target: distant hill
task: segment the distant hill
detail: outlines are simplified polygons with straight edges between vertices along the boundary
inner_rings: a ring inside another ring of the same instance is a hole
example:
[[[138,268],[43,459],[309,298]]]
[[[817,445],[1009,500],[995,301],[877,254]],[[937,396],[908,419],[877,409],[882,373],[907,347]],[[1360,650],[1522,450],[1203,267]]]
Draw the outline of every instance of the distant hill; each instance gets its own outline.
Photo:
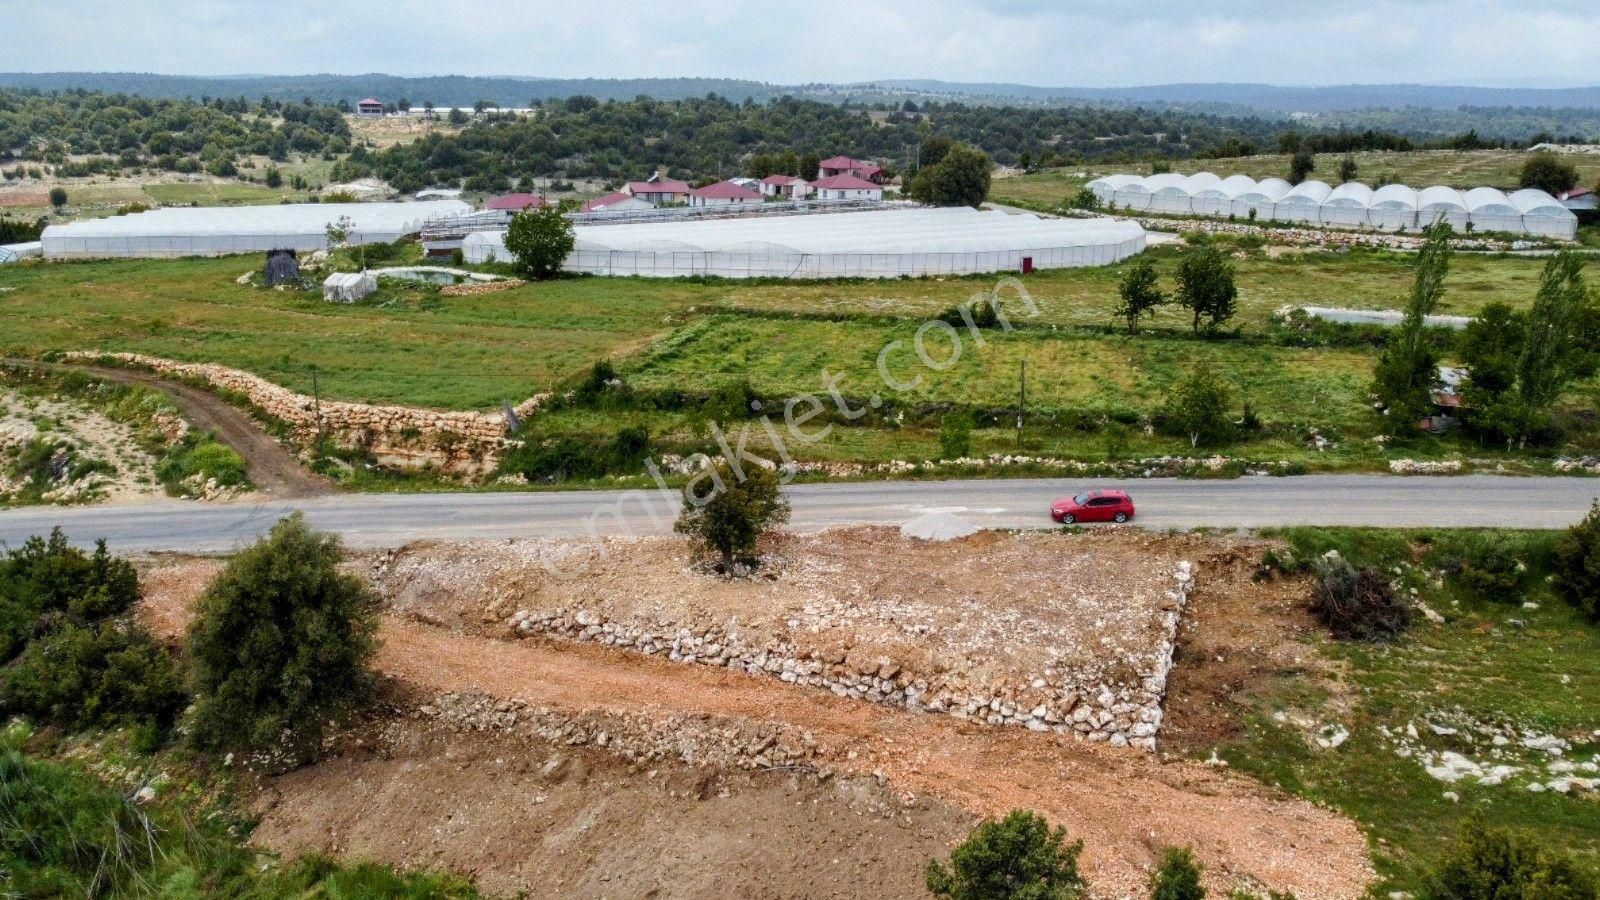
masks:
[[[1462,107],[1510,107],[1600,109],[1600,86],[1573,88],[1501,88],[1404,84],[1291,87],[1262,84],[1194,83],[1108,88],[1054,87],[1004,83],[951,82],[926,79],[893,79],[861,83],[785,85],[738,79],[704,78],[582,79],[445,76],[407,77],[386,74],[204,77],[130,73],[0,73],[0,85],[55,90],[78,88],[161,97],[269,96],[281,100],[309,97],[318,102],[353,101],[371,95],[390,102],[403,97],[418,105],[428,100],[439,106],[465,106],[487,99],[504,106],[525,106],[530,99],[587,95],[603,99],[630,99],[642,95],[668,100],[716,94],[737,101],[749,98],[761,103],[784,94],[812,99],[869,101],[943,99],[974,103],[1045,105],[1092,103],[1221,108],[1270,114],[1319,113],[1389,108],[1456,109]]]

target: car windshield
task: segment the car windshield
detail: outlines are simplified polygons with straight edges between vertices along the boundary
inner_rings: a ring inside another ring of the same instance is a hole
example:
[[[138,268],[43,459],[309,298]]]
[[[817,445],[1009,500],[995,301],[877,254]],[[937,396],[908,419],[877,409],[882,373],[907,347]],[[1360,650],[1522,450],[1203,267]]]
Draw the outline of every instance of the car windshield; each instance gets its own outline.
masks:
[[[1081,506],[1087,505],[1090,498],[1089,493],[1083,493],[1073,498],[1073,502],[1078,505]]]

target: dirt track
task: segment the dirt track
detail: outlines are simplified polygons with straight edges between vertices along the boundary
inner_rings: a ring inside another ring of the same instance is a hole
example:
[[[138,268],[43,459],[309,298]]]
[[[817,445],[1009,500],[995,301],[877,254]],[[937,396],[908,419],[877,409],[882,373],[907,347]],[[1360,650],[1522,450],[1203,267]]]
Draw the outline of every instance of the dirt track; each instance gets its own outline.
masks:
[[[136,384],[158,390],[170,398],[193,427],[214,433],[218,439],[239,453],[245,461],[249,478],[261,494],[270,499],[301,499],[336,493],[332,483],[306,469],[295,456],[264,431],[248,414],[206,390],[190,385],[161,378],[148,372],[128,368],[70,365],[8,358],[0,360],[2,366],[42,368],[55,371],[77,371],[118,383]]]

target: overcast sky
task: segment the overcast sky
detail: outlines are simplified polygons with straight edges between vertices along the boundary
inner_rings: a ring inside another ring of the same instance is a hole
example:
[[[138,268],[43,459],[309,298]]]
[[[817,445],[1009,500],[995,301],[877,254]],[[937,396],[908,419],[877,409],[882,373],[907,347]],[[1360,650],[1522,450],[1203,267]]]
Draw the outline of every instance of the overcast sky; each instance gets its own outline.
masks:
[[[1301,84],[1400,82],[1550,86],[1600,83],[1600,0],[937,0],[615,0],[515,0],[342,2],[338,0],[115,0],[0,0],[0,71],[137,71],[182,74],[395,73],[586,77],[713,76],[790,83],[916,77],[961,81],[1003,81],[1054,86],[1119,86],[1170,82],[1237,81]]]

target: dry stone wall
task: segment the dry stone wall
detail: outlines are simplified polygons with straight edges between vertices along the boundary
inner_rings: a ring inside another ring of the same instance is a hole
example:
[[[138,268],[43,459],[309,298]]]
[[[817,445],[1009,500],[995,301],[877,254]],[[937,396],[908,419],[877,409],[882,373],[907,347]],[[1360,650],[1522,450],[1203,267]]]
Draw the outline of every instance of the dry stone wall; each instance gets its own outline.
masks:
[[[413,407],[365,404],[314,399],[253,374],[216,364],[186,363],[141,354],[87,351],[66,354],[69,360],[137,366],[165,376],[201,381],[215,389],[240,395],[268,416],[289,424],[297,440],[310,441],[317,436],[319,424],[329,439],[346,448],[363,447],[372,451],[382,465],[397,468],[431,467],[451,474],[478,475],[493,468],[505,444],[506,420],[502,413],[431,410]],[[545,398],[536,395],[515,408],[519,418],[534,412]]]
[[[884,656],[836,647],[801,647],[792,641],[776,640],[755,647],[742,640],[736,626],[694,629],[663,623],[652,625],[608,620],[587,609],[540,612],[518,610],[507,623],[516,633],[613,646],[688,664],[711,665],[829,690],[836,695],[918,711],[948,714],[968,721],[1074,734],[1081,739],[1154,750],[1163,713],[1162,703],[1172,665],[1178,625],[1194,580],[1190,562],[1179,562],[1161,609],[1161,634],[1142,671],[1109,678],[1107,672],[1063,672],[1044,667],[1037,678],[1018,684],[986,685],[967,680],[958,672],[916,671]]]

